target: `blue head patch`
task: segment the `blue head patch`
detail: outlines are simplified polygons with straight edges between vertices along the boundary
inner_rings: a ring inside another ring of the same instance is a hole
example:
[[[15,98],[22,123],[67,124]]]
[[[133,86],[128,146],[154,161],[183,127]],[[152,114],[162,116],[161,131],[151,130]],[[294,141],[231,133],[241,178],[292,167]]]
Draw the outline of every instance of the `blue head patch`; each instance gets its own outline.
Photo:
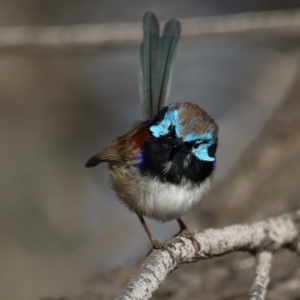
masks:
[[[180,111],[179,109],[174,109],[166,112],[163,118],[158,124],[150,126],[150,130],[153,136],[157,138],[165,136],[169,134],[172,129],[175,130],[175,134],[177,138],[182,138],[184,142],[190,143],[195,142],[191,150],[197,158],[203,161],[208,161],[212,162],[216,159],[209,155],[209,147],[216,143],[216,138],[215,138],[212,130],[208,130],[204,132],[197,132],[193,130],[196,126],[198,122],[205,122],[200,115],[198,118],[197,118],[190,121],[188,125],[188,130],[181,124],[179,119]]]
[[[199,135],[195,140],[194,135],[193,135],[193,139],[189,141],[195,141],[195,145],[193,146],[192,151],[195,155],[198,158],[203,161],[215,161],[215,157],[210,156],[209,153],[209,147],[213,146],[216,142],[211,131],[207,132]],[[191,136],[188,137],[191,138]]]
[[[173,110],[166,112],[163,119],[160,123],[156,125],[152,125],[150,128],[151,133],[152,131],[153,136],[158,138],[164,136],[165,136],[170,132],[170,128],[173,127],[175,128],[176,136],[180,136],[180,130],[182,126],[179,124],[178,119],[178,110]]]

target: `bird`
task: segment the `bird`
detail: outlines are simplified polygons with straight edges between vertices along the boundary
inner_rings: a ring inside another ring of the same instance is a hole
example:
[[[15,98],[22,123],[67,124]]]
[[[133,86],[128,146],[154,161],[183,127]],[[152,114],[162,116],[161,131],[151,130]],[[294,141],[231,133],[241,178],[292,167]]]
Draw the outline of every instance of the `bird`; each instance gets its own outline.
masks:
[[[166,243],[157,240],[151,233],[144,219],[146,217],[162,222],[177,220],[180,230],[176,236],[183,236],[191,239],[194,245],[200,250],[200,246],[188,229],[181,217],[195,206],[209,190],[216,165],[216,152],[218,144],[218,126],[214,119],[204,110],[197,105],[189,102],[167,104],[181,27],[180,22],[176,19],[169,20],[165,25],[161,34],[158,20],[152,12],[146,12],[143,18],[143,40],[140,47],[141,70],[140,75],[140,95],[144,120],[127,133],[114,140],[106,147],[88,160],[85,167],[93,167],[103,162],[108,163],[111,182],[117,196],[129,209],[137,215],[154,249],[167,249]]]

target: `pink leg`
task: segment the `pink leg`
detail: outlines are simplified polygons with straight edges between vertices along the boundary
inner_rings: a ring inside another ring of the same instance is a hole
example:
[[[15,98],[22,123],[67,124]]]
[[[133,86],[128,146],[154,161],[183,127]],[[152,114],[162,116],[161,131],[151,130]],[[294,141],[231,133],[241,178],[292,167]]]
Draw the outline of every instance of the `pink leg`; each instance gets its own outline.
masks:
[[[166,250],[170,255],[173,261],[174,262],[175,262],[175,258],[173,252],[168,248],[173,247],[173,248],[175,247],[171,244],[166,243],[162,243],[155,239],[152,235],[142,215],[137,214],[142,225],[149,238],[153,248],[156,249]],[[149,253],[148,254],[149,256]]]
[[[180,231],[174,236],[180,236],[185,237],[191,240],[197,252],[201,250],[201,246],[200,244],[190,232],[185,224],[182,220],[183,219],[178,218],[177,221],[180,227]]]
[[[164,248],[164,245],[153,237],[144,219],[142,215],[138,215],[140,221],[144,229],[148,236],[153,247],[153,248],[157,249],[161,249]]]

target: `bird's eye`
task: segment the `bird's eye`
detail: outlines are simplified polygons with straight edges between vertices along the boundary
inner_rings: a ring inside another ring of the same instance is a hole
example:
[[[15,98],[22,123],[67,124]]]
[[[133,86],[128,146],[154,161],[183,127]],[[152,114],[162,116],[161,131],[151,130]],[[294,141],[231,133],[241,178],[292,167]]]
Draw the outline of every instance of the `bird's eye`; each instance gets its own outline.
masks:
[[[201,141],[195,141],[193,145],[194,150],[195,149],[199,147],[202,143]]]

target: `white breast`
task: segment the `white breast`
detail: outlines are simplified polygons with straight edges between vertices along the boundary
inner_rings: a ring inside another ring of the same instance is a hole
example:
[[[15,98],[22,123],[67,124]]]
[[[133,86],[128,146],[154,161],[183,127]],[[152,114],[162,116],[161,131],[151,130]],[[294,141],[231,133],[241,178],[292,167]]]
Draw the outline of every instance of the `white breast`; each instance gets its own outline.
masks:
[[[163,183],[152,179],[147,182],[147,191],[141,196],[141,200],[138,205],[140,210],[145,216],[161,221],[167,221],[179,218],[185,214],[200,201],[204,194],[206,194],[210,187],[210,180],[208,177],[204,182],[198,185],[188,183],[180,185],[176,185],[168,183]]]

